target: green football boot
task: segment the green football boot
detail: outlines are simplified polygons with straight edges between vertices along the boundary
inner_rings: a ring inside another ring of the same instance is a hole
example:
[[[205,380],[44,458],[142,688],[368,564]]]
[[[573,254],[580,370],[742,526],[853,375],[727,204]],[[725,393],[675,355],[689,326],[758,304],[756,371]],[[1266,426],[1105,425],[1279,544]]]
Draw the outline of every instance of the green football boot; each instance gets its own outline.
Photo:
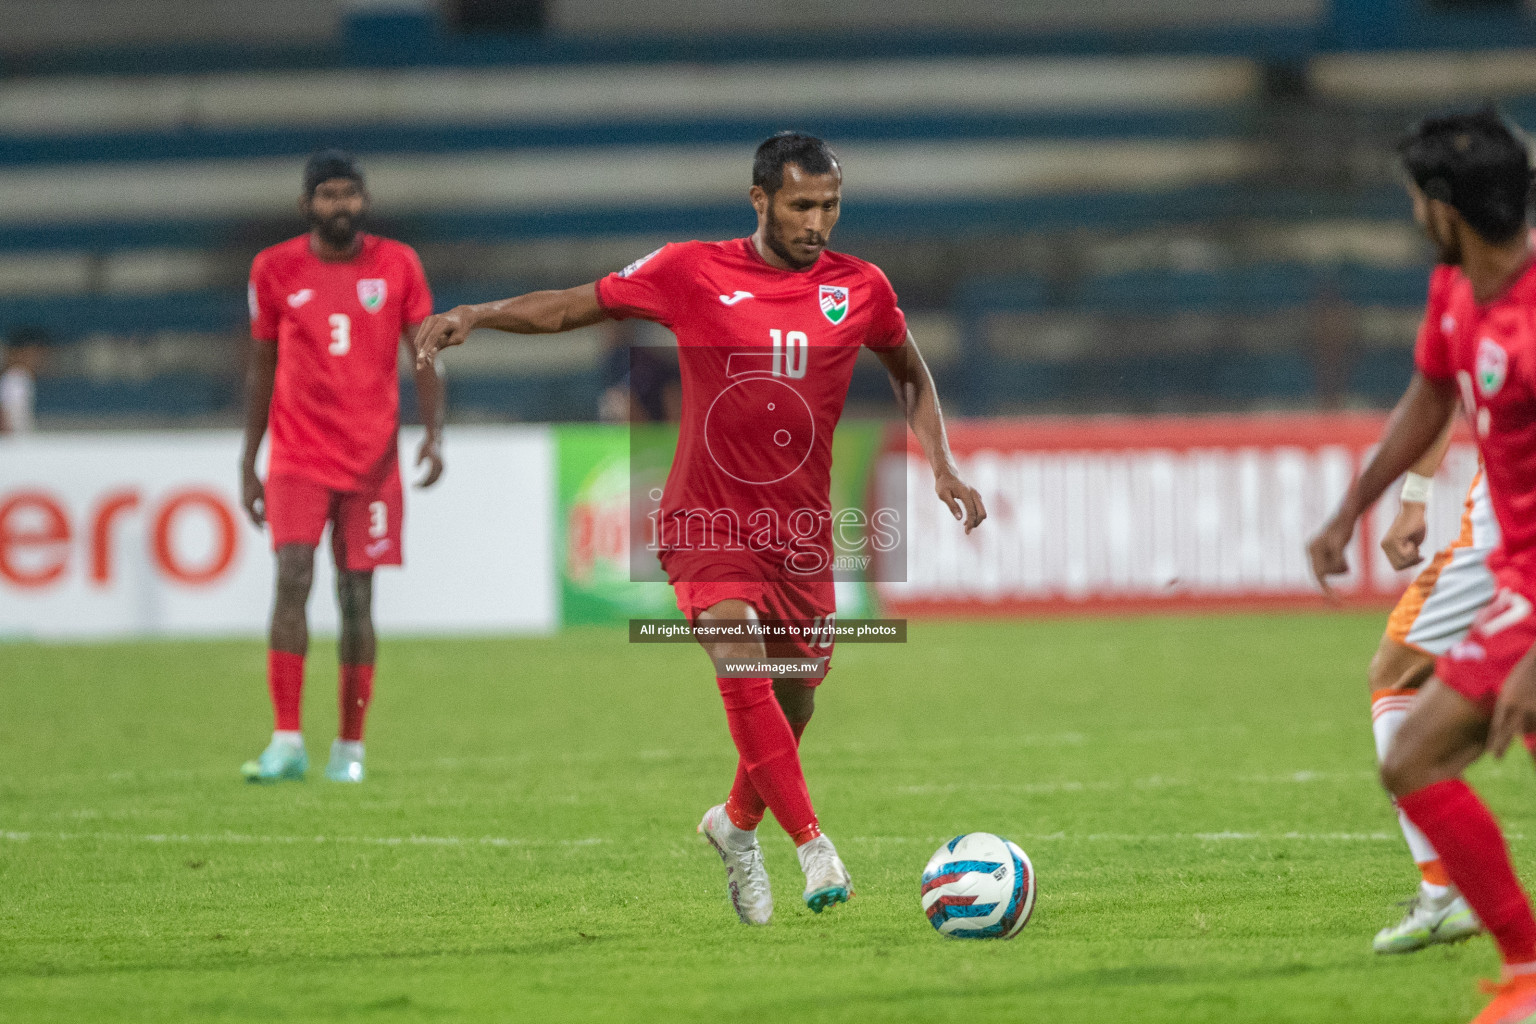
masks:
[[[287,740],[274,738],[257,759],[242,764],[242,775],[248,782],[269,783],[287,780],[302,781],[308,769],[308,759],[304,746]]]
[[[365,775],[363,760],[364,756],[363,742],[359,741],[344,741],[338,738],[333,743],[329,761],[325,770],[325,776],[329,781],[356,783],[363,782]]]

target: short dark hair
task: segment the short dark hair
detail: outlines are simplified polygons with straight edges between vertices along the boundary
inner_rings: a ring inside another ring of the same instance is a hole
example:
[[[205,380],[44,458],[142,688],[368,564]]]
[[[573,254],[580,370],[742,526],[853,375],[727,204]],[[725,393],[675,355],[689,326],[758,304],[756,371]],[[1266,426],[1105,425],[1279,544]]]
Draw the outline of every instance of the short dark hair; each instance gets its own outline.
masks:
[[[365,186],[364,175],[354,155],[338,149],[329,149],[313,153],[307,160],[304,171],[304,195],[306,199],[313,197],[315,191],[322,182],[337,178],[346,178],[355,181],[360,188]]]
[[[1527,208],[1531,187],[1530,155],[1522,132],[1508,124],[1491,105],[1474,111],[1427,118],[1415,125],[1397,148],[1405,170],[1426,197],[1446,202],[1453,207],[1479,236],[1496,245],[1510,240],[1527,227]]]
[[[828,145],[820,138],[792,131],[780,131],[759,145],[754,157],[752,183],[771,195],[777,192],[783,185],[784,165],[793,163],[808,175],[821,175],[840,170],[840,162]]]

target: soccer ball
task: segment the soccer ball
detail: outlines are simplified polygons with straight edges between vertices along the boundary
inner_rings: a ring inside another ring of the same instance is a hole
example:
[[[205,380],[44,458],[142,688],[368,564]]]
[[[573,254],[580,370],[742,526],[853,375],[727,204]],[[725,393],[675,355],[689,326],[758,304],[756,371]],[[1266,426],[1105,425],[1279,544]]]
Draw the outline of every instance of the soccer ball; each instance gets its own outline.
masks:
[[[1012,938],[1020,932],[1031,916],[1036,896],[1036,879],[1030,859],[1016,844],[991,833],[978,832],[961,835],[942,845],[925,866],[921,888],[923,909],[934,928],[942,934],[954,938]]]

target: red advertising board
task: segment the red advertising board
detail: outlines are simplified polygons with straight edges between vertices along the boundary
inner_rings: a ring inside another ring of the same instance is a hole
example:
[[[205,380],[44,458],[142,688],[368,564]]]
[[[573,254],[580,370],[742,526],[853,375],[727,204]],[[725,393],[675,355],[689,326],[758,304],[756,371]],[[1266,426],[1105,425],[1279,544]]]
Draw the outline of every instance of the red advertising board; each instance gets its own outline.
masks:
[[[884,614],[1001,616],[1052,613],[1325,606],[1305,558],[1304,543],[1324,521],[1382,433],[1386,418],[1378,414],[1274,415],[1212,417],[978,420],[953,424],[949,438],[965,479],[979,489],[988,508],[989,520],[967,538],[932,493],[932,476],[913,439],[892,438],[875,490],[904,474],[911,503],[904,582],[876,586]],[[1338,582],[1338,594],[1346,604],[1379,605],[1393,602],[1414,572],[1395,573],[1378,549],[1379,539],[1398,509],[1394,488],[1362,525],[1351,553],[1352,573]],[[1462,502],[1477,464],[1474,446],[1459,438],[1445,460],[1431,504],[1428,551],[1456,536]],[[883,579],[899,578],[901,572],[880,567]]]

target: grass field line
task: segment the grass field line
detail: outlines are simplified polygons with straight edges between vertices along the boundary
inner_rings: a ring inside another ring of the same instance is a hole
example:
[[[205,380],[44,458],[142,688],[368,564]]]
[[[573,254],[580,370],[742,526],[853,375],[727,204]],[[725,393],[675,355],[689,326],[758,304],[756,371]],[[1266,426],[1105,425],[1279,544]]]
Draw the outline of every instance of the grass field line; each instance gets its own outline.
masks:
[[[897,787],[895,792],[905,795],[927,796],[976,791],[1002,791],[1036,795],[1090,791],[1103,791],[1129,788],[1150,789],[1170,787],[1207,786],[1214,782],[1244,785],[1300,785],[1333,781],[1357,783],[1376,778],[1377,772],[1368,768],[1337,772],[1302,770],[1278,774],[1214,777],[1191,779],[1157,775],[1134,779],[1113,779],[1086,781],[1071,780],[1031,783],[1024,782],[923,784]]]
[[[101,841],[152,844],[235,845],[361,845],[391,847],[585,847],[614,842],[597,836],[577,839],[439,836],[262,835],[230,832],[193,834],[175,833],[0,831],[0,841],[12,843]],[[1142,833],[1073,833],[1061,832],[1014,834],[1014,840],[1026,842],[1282,842],[1349,843],[1402,842],[1399,832],[1250,832],[1234,831]],[[838,842],[853,844],[910,844],[935,845],[952,840],[953,836],[865,836],[839,837]],[[1523,842],[1525,835],[1511,832],[1506,839]]]
[[[1071,833],[1059,831],[1051,833],[1016,833],[1008,836],[1015,841],[1027,843],[1042,842],[1108,842],[1125,843],[1150,842],[1275,842],[1355,843],[1403,842],[1401,834],[1396,832],[1251,832],[1229,831],[1207,832],[1131,833]],[[906,837],[902,836],[857,836],[837,838],[838,843],[862,844],[867,843],[893,843],[934,844],[948,842],[953,836]],[[1506,839],[1518,841],[1525,839],[1523,834],[1507,833]]]
[[[536,749],[505,753],[390,759],[387,766],[393,771],[456,770],[522,765],[531,763],[585,765],[597,762],[634,761],[716,760],[719,750],[654,748],[622,751],[576,747],[553,753]],[[1104,731],[1092,734],[1076,731],[1003,735],[996,738],[996,745],[1010,749],[1036,747],[1078,747],[1100,744],[1161,743],[1201,736],[1245,737],[1252,731],[1245,726],[1234,724]],[[31,787],[89,782],[133,783],[160,780],[224,779],[235,775],[234,770],[211,766],[101,772],[52,772],[24,777],[13,774],[0,775],[0,785]],[[889,755],[893,745],[819,738],[813,749],[817,755]],[[1303,735],[1327,732],[1357,724],[1327,720],[1294,724],[1290,732]],[[1257,777],[1238,781],[1272,781]],[[1324,773],[1297,772],[1299,776]],[[1369,736],[1368,728],[1362,727],[1362,735]]]
[[[228,832],[201,834],[94,832],[38,832],[0,831],[0,840],[20,843],[36,841],[112,841],[155,844],[298,845],[346,844],[388,846],[475,846],[498,847],[551,846],[577,847],[603,844],[610,840],[594,837],[575,839],[528,839],[490,836],[470,837],[413,835],[409,836],[257,835]]]

